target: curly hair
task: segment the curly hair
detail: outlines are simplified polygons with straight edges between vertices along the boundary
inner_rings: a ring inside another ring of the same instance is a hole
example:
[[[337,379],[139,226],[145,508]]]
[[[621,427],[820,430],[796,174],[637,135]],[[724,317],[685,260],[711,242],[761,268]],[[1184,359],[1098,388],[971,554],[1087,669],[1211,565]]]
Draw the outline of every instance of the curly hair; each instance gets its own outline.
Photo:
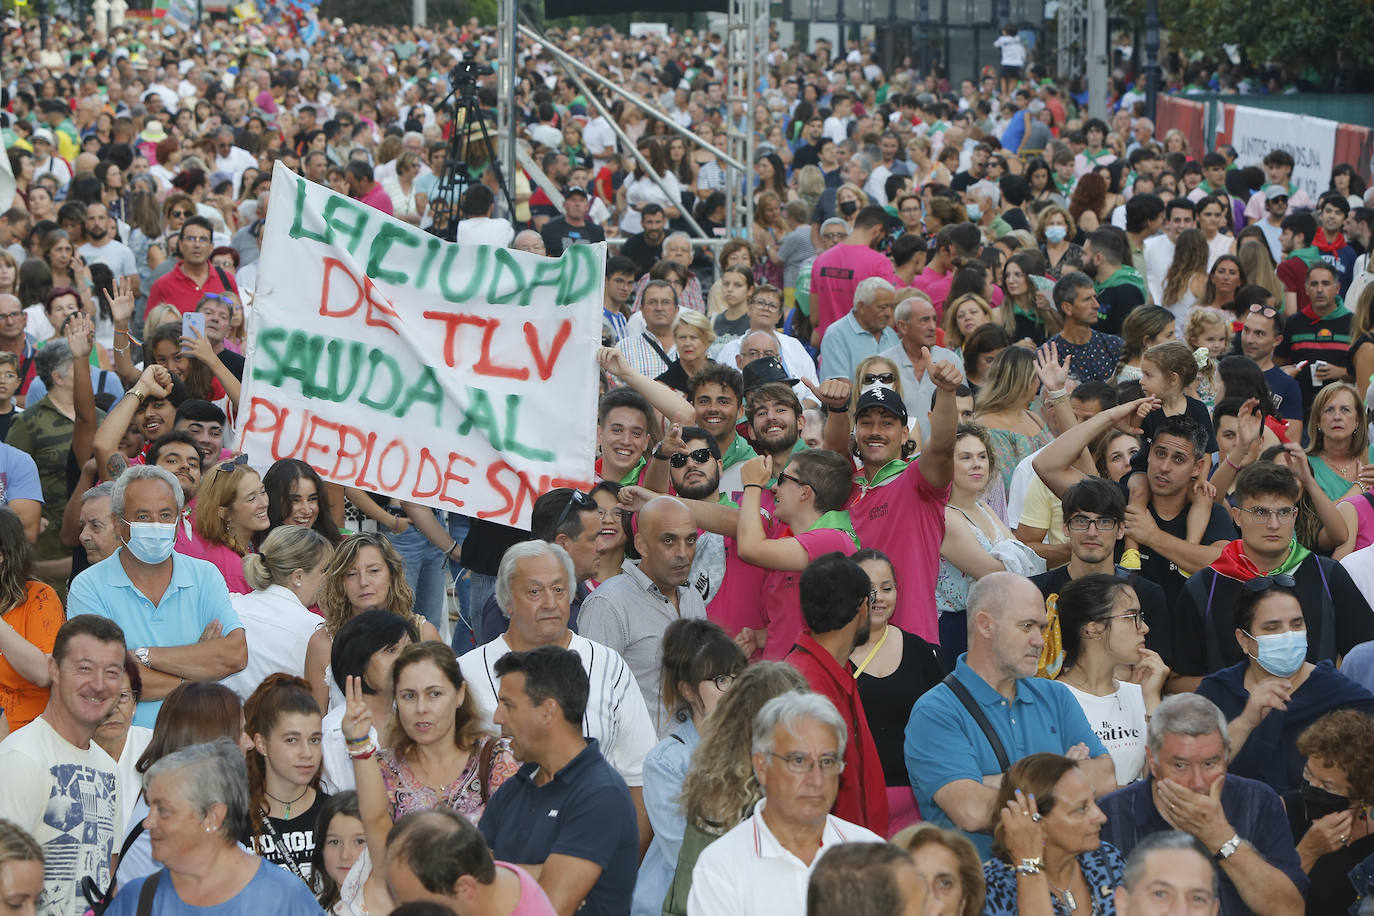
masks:
[[[378,534],[361,533],[342,541],[326,570],[318,602],[325,619],[324,630],[331,639],[336,637],[341,627],[355,615],[355,610],[349,605],[344,587],[344,578],[357,561],[362,549],[372,547],[378,550],[388,570],[390,580],[385,610],[409,620],[413,614],[414,592],[405,579],[402,559],[388,539]]]
[[[752,735],[755,716],[766,702],[789,691],[807,692],[808,684],[795,668],[784,662],[760,662],[749,666],[737,678],[703,726],[701,740],[693,754],[689,771],[683,783],[680,799],[688,822],[713,835],[722,835],[745,818],[763,794],[752,764]]]
[[[1353,803],[1368,804],[1374,801],[1374,717],[1355,709],[1336,709],[1324,715],[1302,732],[1297,741],[1297,748],[1305,757],[1316,758],[1326,765],[1343,770],[1350,785],[1348,796]]]

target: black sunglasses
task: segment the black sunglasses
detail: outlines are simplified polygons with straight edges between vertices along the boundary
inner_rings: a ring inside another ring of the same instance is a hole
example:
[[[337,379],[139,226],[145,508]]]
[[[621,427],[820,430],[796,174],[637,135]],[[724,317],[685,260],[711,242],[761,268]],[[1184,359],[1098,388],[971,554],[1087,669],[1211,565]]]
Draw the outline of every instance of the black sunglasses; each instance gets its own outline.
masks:
[[[861,383],[866,386],[876,384],[892,385],[895,381],[895,377],[893,373],[889,372],[864,374],[861,378]]]
[[[694,463],[699,465],[708,463],[714,456],[708,446],[687,452],[679,453],[669,456],[670,467],[677,469],[685,467],[689,459]]]
[[[572,495],[558,517],[552,530],[556,534],[561,528],[567,519],[574,505],[578,506],[579,511],[590,511],[599,509],[596,502],[588,495],[579,490],[573,490]]]
[[[1296,582],[1293,576],[1285,574],[1278,574],[1267,576],[1261,576],[1250,579],[1243,584],[1249,592],[1264,592],[1275,586],[1286,588],[1296,588]]]
[[[225,461],[216,466],[218,470],[224,472],[232,472],[238,466],[243,466],[248,464],[248,457],[246,453],[243,453],[230,460]]]

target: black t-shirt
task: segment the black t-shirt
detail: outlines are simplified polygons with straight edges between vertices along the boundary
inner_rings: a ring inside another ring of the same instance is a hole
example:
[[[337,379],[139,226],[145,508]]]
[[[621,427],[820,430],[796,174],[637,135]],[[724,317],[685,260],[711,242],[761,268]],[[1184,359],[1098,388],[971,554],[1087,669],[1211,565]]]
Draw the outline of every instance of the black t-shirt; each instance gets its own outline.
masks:
[[[1001,214],[1002,219],[1014,230],[1018,230],[1031,231],[1030,224],[1023,210],[1019,206],[1006,211]]]
[[[588,219],[581,227],[574,227],[568,224],[566,217],[561,216],[547,222],[541,232],[548,256],[553,257],[561,256],[566,246],[573,244],[587,244],[604,241],[605,237],[603,229]]]
[[[961,171],[952,176],[950,186],[951,191],[964,192],[967,188],[981,179],[973,175],[966,171]]]
[[[899,630],[902,636],[902,657],[897,670],[887,677],[874,677],[866,673],[859,675],[856,684],[868,724],[872,732],[887,786],[910,786],[903,748],[906,728],[913,704],[920,696],[943,680],[946,670],[939,649],[916,635]]]
[[[1353,356],[1351,351],[1353,314],[1343,309],[1340,314],[1334,313],[1323,320],[1316,320],[1309,314],[1300,311],[1286,319],[1283,339],[1275,350],[1275,355],[1290,364],[1306,360],[1312,362],[1323,360],[1335,366],[1353,370]],[[1322,387],[1313,384],[1310,364],[1295,375],[1303,399],[1305,417],[1309,411],[1315,394]]]
[[[657,245],[648,244],[642,232],[628,237],[621,249],[620,254],[633,260],[638,266],[642,273],[648,272],[661,257],[663,238],[661,237]]]
[[[229,372],[238,380],[242,383],[245,364],[245,357],[226,348],[220,351],[216,354]]]
[[[7,413],[0,414],[0,442],[3,442],[7,436],[8,432],[13,420],[20,412],[16,407],[12,405],[11,410]]]
[[[1205,406],[1200,401],[1187,396],[1184,415],[1193,420],[1207,433],[1207,444],[1206,451],[1210,454],[1219,450],[1211,418]],[[1159,427],[1166,417],[1161,409],[1153,411],[1144,418],[1141,423],[1142,434],[1147,442],[1153,442]]]
[[[300,811],[293,810],[293,817],[289,820],[274,818],[267,819],[280,837],[284,850],[278,844],[271,831],[267,830],[260,821],[254,825],[258,831],[250,844],[254,852],[273,864],[288,869],[287,862],[288,857],[294,861],[306,880],[311,877],[311,856],[316,843],[315,826],[321,810],[330,797],[317,789],[315,801],[308,810]]]
[[[1150,548],[1142,547],[1140,551],[1141,557],[1140,576],[1159,585],[1164,592],[1171,615],[1177,615],[1178,597],[1188,581],[1172,561]],[[1211,508],[1211,514],[1201,542],[1208,545],[1223,541],[1234,540],[1239,536],[1226,510],[1214,503]],[[1188,506],[1186,502],[1176,516],[1166,520],[1160,516],[1151,501],[1150,512],[1161,531],[1179,539],[1186,539]],[[1171,629],[1175,643],[1181,638],[1178,634],[1189,632],[1186,628],[1181,629],[1176,619]],[[1167,664],[1171,658],[1160,651]],[[1123,495],[1126,490],[1123,477]]]
[[[819,165],[818,147],[814,144],[804,144],[793,153],[792,170],[794,174],[802,168],[808,165]]]
[[[1156,583],[1133,571],[1117,566],[1114,571],[1117,576],[1128,581],[1136,593],[1149,631],[1146,637],[1146,646],[1166,659],[1172,654],[1173,636],[1167,601],[1163,589]],[[1046,598],[1061,591],[1071,580],[1067,564],[1030,578]]]
[[[1099,303],[1098,321],[1095,328],[1101,332],[1120,336],[1123,323],[1126,317],[1137,307],[1144,304],[1144,297],[1140,289],[1132,284],[1124,283],[1103,290],[1096,295]]]
[[[472,572],[489,576],[496,576],[500,562],[506,550],[515,544],[530,539],[529,532],[483,519],[473,518],[468,532],[462,544],[462,556],[463,566]]]

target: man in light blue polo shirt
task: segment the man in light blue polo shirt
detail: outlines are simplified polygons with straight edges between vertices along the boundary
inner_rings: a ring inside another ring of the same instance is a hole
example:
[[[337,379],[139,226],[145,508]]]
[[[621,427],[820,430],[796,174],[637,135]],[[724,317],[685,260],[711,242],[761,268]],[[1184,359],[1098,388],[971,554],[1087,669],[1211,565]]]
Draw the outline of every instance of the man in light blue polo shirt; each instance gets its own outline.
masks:
[[[1033,753],[1049,752],[1081,759],[1099,797],[1117,788],[1113,762],[1069,690],[1055,681],[1035,678],[1047,619],[1043,600],[1031,580],[1001,571],[979,579],[968,592],[969,650],[959,658],[954,674],[983,713],[1004,748],[1009,764]],[[905,733],[904,754],[913,789],[924,818],[938,825],[962,830],[974,842],[983,860],[991,857],[992,829],[997,817],[993,809],[1003,770],[987,736],[946,681],[927,692],[915,704]]]
[[[109,500],[121,546],[113,555],[80,573],[73,582],[69,594],[68,614],[90,613],[111,618],[122,627],[131,650],[142,666],[142,691],[133,723],[152,728],[164,697],[184,680],[215,682],[246,667],[247,657],[246,635],[233,609],[223,576],[212,563],[172,553],[182,506],[182,491],[175,476],[159,466],[137,465],[127,469],[114,484]]]
[[[900,339],[891,326],[896,297],[896,288],[882,277],[868,277],[860,282],[855,289],[852,310],[825,330],[821,343],[820,378],[825,379],[842,378],[853,382],[853,372],[865,358],[900,345]]]

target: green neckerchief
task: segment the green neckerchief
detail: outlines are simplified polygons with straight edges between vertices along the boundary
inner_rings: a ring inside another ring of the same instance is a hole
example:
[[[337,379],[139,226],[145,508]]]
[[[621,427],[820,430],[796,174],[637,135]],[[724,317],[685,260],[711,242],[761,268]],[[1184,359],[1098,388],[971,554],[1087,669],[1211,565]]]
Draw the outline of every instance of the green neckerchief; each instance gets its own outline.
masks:
[[[728,506],[739,509],[739,505],[731,499],[728,493],[722,492],[717,495],[717,501],[719,505]]]
[[[1060,183],[1057,177],[1051,177],[1054,185],[1059,192],[1064,195],[1070,195],[1076,182],[1076,178],[1071,178],[1066,185]]]
[[[1105,155],[1113,155],[1110,149],[1104,147],[1095,154],[1091,153],[1087,148],[1084,149],[1082,154],[1089,163],[1094,163],[1100,158]]]
[[[1100,294],[1108,289],[1120,286],[1133,286],[1139,290],[1144,298],[1149,299],[1143,276],[1133,266],[1122,265],[1108,277],[1095,285],[1095,292]]]
[[[1215,193],[1214,189],[1212,189],[1208,181],[1204,178],[1200,183],[1198,187],[1209,195]]]
[[[728,469],[758,455],[747,440],[736,431],[732,443],[722,456],[722,469]]]
[[[1334,309],[1324,316],[1320,316],[1315,320],[1322,322],[1335,319],[1346,316],[1351,314],[1344,304],[1343,298],[1338,295],[1336,298],[1336,305]],[[1313,313],[1315,316],[1315,309]]]
[[[1043,325],[1043,320],[1036,311],[1032,308],[1028,310],[1018,302],[1012,301],[1013,309],[1013,314],[1022,316],[1038,325]]]
[[[1291,575],[1296,568],[1311,555],[1311,551],[1299,543],[1295,536],[1290,545],[1290,550],[1288,555],[1278,567],[1266,574],[1270,576],[1284,574]]]
[[[831,510],[821,514],[819,518],[804,531],[823,530],[836,530],[841,531],[848,535],[856,548],[860,547],[858,537],[854,531],[849,513],[844,510]]]
[[[908,466],[909,462],[901,458],[895,458],[880,468],[871,481],[867,480],[862,473],[856,475],[855,480],[865,490],[883,485],[899,475]]]
[[[618,481],[621,486],[628,486],[637,485],[640,472],[644,469],[647,463],[647,459],[642,455],[635,466],[634,466]]]
[[[1310,246],[1293,250],[1290,254],[1291,257],[1295,257],[1303,261],[1309,269],[1321,262],[1320,252],[1314,244]]]

